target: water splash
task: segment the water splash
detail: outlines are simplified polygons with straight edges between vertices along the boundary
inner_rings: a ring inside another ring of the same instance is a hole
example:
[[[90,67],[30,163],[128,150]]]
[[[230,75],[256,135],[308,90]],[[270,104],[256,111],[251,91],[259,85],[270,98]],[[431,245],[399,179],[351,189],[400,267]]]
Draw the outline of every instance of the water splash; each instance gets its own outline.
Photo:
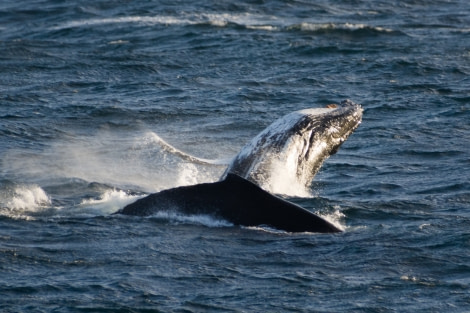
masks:
[[[56,179],[69,178],[79,179],[89,182],[97,182],[113,186],[120,189],[130,189],[148,192],[154,192],[173,187],[217,180],[220,176],[222,171],[219,166],[213,165],[195,164],[169,152],[163,147],[158,136],[152,132],[141,132],[133,135],[103,131],[94,136],[69,138],[52,143],[49,148],[36,152],[17,150],[12,150],[3,155],[2,165],[3,169],[9,177],[36,182],[41,181],[52,181]]]
[[[294,166],[285,166],[290,164],[290,162],[277,161],[273,161],[267,170],[270,172],[266,179],[261,182],[261,187],[265,190],[271,193],[283,195],[287,196],[300,197],[304,197],[308,198],[312,197],[312,193],[310,189],[303,184],[298,178],[297,173],[297,168]]]
[[[342,231],[346,230],[346,226],[344,223],[345,214],[341,211],[340,210],[338,206],[335,206],[335,211],[328,213],[317,213],[317,215],[318,215],[326,220]]]
[[[99,215],[105,215],[114,213],[128,204],[130,204],[142,196],[135,195],[131,195],[122,190],[113,189],[105,191],[99,198],[85,199],[81,202],[79,206],[82,210]]]
[[[33,215],[46,211],[51,207],[51,199],[43,189],[36,185],[21,185],[13,188],[13,190],[6,190],[2,191],[2,197],[0,205],[0,215],[18,219],[33,219]]]

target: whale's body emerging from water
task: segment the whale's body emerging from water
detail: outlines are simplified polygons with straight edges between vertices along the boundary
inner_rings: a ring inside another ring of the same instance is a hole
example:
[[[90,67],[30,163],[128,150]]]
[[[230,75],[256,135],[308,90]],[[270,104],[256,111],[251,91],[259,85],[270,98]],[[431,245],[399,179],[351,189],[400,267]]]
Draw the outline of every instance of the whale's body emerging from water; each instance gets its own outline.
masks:
[[[173,210],[188,214],[211,214],[225,219],[235,224],[248,226],[265,225],[288,231],[329,232],[337,232],[339,229],[312,213],[273,195],[263,189],[269,190],[270,186],[278,177],[287,181],[294,180],[308,186],[326,158],[337,151],[340,146],[359,125],[362,118],[362,107],[348,100],[332,108],[310,109],[294,112],[283,117],[271,124],[244,147],[228,166],[220,182],[175,188],[152,194],[127,206],[116,213],[132,215],[150,215],[163,210]],[[186,157],[181,151],[169,146],[169,150],[174,151],[181,156]],[[192,161],[198,158],[186,156]]]
[[[340,231],[337,227],[307,210],[271,194],[249,181],[234,174],[229,173],[223,181],[178,187],[152,194],[127,206],[119,213],[123,214],[143,216],[151,215],[163,210],[172,211],[193,215],[209,215],[229,221],[235,225],[252,226],[264,225],[289,232],[311,232],[332,233]]]
[[[273,190],[271,185],[277,179],[283,179],[291,183],[295,182],[308,187],[324,161],[338,150],[340,146],[359,125],[362,118],[362,107],[349,100],[344,100],[339,107],[329,108],[307,109],[291,113],[277,120],[260,133],[245,146],[226,169],[225,174],[230,173],[236,174],[268,190]]]

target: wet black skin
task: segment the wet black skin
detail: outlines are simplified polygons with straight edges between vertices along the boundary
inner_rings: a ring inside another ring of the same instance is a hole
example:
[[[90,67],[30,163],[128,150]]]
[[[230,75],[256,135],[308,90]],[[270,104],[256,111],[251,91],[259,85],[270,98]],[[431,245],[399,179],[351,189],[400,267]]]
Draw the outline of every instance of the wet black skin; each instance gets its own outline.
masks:
[[[290,232],[336,233],[341,231],[332,224],[309,211],[269,193],[249,181],[234,174],[228,174],[224,180],[218,182],[179,187],[162,191],[138,200],[120,210],[117,214],[148,216],[161,211],[172,211],[187,214],[206,214],[226,220],[236,225],[251,226],[258,226],[263,225]]]

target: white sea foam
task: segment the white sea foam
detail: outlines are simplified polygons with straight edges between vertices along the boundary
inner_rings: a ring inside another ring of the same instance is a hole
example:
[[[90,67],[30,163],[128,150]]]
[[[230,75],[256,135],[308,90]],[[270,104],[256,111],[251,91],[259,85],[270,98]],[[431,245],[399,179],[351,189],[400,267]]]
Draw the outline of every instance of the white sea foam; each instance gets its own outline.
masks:
[[[264,29],[268,29],[271,27],[269,22],[277,20],[276,18],[271,16],[246,13],[233,14],[229,13],[220,13],[216,14],[210,13],[182,13],[177,16],[165,15],[143,16],[127,16],[104,18],[96,18],[71,21],[54,26],[52,29],[57,30],[71,28],[75,28],[91,26],[96,26],[110,24],[134,24],[157,25],[186,25],[209,24],[218,27],[224,27],[230,23],[236,24],[248,27],[255,27],[260,26]]]
[[[351,23],[321,23],[303,22],[299,23],[301,24],[294,25],[287,27],[290,28],[296,29],[298,28],[303,31],[316,31],[339,30],[349,30],[353,31],[356,30],[369,29],[374,30],[380,32],[391,32],[394,30],[378,26],[373,26],[361,23],[357,24]]]
[[[303,19],[288,19],[276,16],[270,15],[255,14],[247,12],[243,13],[207,13],[183,12],[178,15],[126,16],[99,18],[94,18],[69,21],[52,27],[53,30],[58,30],[72,28],[76,28],[114,24],[155,25],[173,26],[174,25],[211,25],[215,27],[225,27],[230,24],[234,24],[255,30],[274,31],[294,29],[299,29],[303,31],[315,31],[340,29],[349,30],[371,29],[380,32],[392,32],[392,30],[387,28],[359,23],[336,23],[332,22],[318,23]]]
[[[8,202],[10,208],[17,210],[25,210],[36,211],[42,207],[52,204],[48,196],[44,190],[38,186],[34,185],[31,186],[23,186],[15,188],[15,194],[12,199]]]
[[[243,228],[249,229],[251,230],[263,232],[277,234],[285,234],[289,232],[282,230],[278,230],[278,229],[263,225],[259,225],[261,226],[243,226]]]
[[[110,45],[119,45],[131,43],[129,41],[125,40],[114,40],[116,41],[111,41],[107,43]]]
[[[2,199],[2,204],[0,207],[0,215],[7,216],[12,218],[27,219],[32,219],[31,214],[40,212],[51,207],[51,200],[45,191],[40,187],[36,185],[21,185],[16,187],[10,192],[3,192]]]
[[[427,223],[423,223],[425,224],[421,224],[419,227],[420,231],[421,230],[431,227],[431,224]]]
[[[194,22],[188,19],[175,17],[171,16],[122,16],[124,17],[102,18],[85,19],[81,20],[71,21],[53,27],[54,30],[57,30],[69,28],[73,28],[111,24],[135,23],[142,24],[152,24],[150,25],[159,24],[167,25],[182,24],[194,24]]]
[[[344,224],[344,220],[345,216],[344,213],[339,210],[339,207],[336,207],[334,212],[328,213],[327,214],[319,213],[317,214],[332,224],[339,229],[343,231],[347,228]]]
[[[121,190],[116,190],[115,189],[106,191],[98,198],[88,199],[83,199],[79,206],[83,209],[88,209],[88,211],[92,211],[100,215],[105,215],[110,214],[115,212],[138,199],[141,196],[131,195]]]
[[[297,175],[297,168],[294,164],[294,162],[284,161],[278,161],[274,160],[271,164],[269,170],[270,172],[269,179],[264,180],[261,187],[267,191],[272,193],[286,195],[286,196],[307,197],[311,197],[312,195],[311,190],[298,180]]]
[[[399,278],[402,280],[407,281],[416,282],[419,280],[414,276],[403,275]]]
[[[274,31],[279,30],[279,27],[271,25],[247,25],[246,28],[248,29],[257,30]]]
[[[407,281],[421,285],[429,287],[434,287],[436,286],[436,282],[431,279],[423,278],[415,277],[417,276],[402,275],[400,278],[400,280]]]

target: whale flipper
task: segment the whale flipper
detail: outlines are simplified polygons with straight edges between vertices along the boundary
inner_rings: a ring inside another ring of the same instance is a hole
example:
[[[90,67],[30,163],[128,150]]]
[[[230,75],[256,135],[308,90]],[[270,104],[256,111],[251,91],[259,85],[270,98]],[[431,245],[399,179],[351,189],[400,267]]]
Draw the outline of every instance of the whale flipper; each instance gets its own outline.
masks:
[[[201,158],[194,156],[182,151],[168,143],[163,139],[159,136],[153,133],[153,138],[162,148],[162,149],[183,159],[184,160],[197,164],[208,165],[225,166],[229,165],[232,159],[213,159],[215,160],[209,159]]]
[[[263,225],[290,232],[305,232],[328,233],[341,232],[338,228],[322,218],[299,206],[271,194],[245,179],[229,172],[224,180],[218,182],[179,187],[166,190],[148,196],[128,205],[116,213],[121,214],[143,216],[148,216],[161,211],[174,211],[186,214],[205,214],[224,219],[236,225],[251,226]]]

